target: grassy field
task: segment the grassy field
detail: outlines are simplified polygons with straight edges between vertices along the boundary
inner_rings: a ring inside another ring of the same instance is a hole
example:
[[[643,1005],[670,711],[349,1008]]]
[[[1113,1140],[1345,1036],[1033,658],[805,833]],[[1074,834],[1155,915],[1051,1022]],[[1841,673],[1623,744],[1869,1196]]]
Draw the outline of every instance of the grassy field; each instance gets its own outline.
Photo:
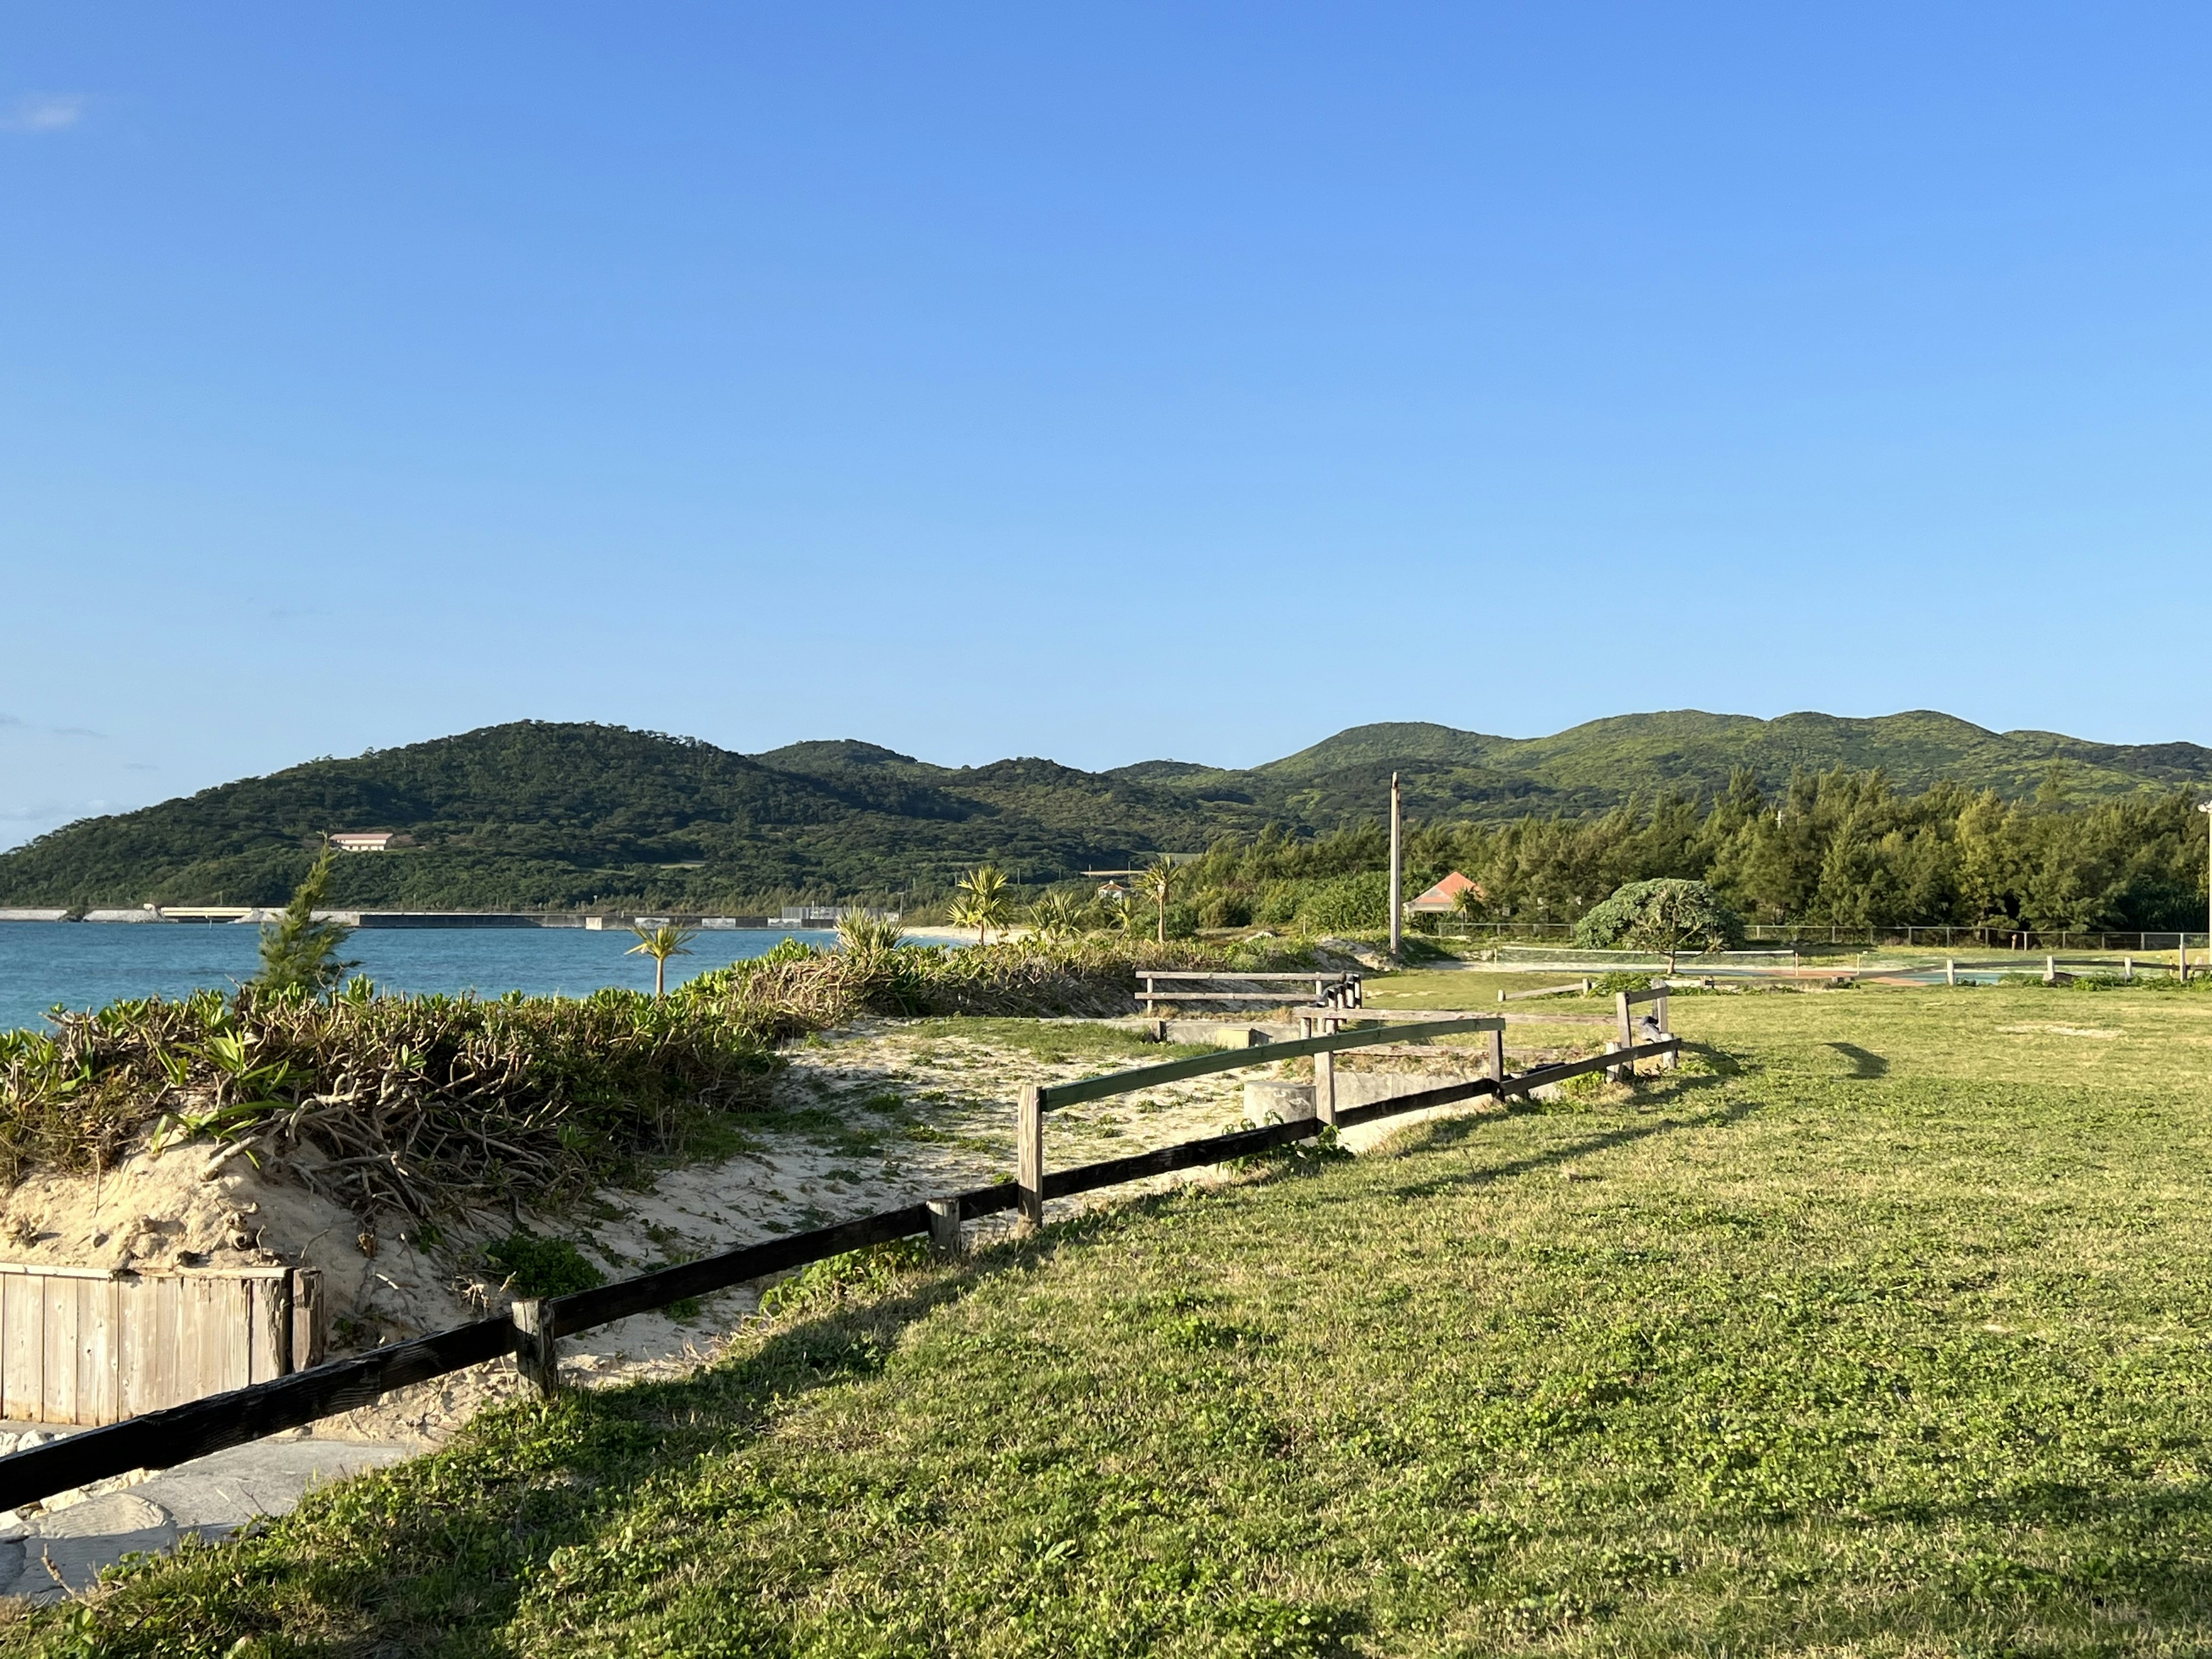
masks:
[[[2182,1655],[2212,1651],[2211,1222],[2205,1195],[2212,1004],[2175,995],[2008,988],[1681,997],[1674,1024],[1699,1047],[1675,1078],[1529,1111],[1433,1122],[1358,1160],[1311,1157],[1254,1171],[1249,1182],[1100,1213],[950,1268],[892,1251],[807,1275],[715,1365],[686,1380],[492,1413],[447,1452],[328,1491],[255,1536],[143,1568],[82,1606],[0,1632],[0,1652],[783,1655],[1462,1654]]]

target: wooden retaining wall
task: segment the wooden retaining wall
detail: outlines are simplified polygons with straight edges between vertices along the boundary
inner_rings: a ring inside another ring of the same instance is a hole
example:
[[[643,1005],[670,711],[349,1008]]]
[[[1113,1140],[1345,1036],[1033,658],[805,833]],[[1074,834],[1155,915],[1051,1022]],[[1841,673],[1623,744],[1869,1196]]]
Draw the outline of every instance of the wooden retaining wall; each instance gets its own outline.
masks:
[[[98,1425],[259,1382],[321,1363],[327,1343],[327,1316],[317,1269],[281,1267],[154,1273],[0,1263],[0,1415],[19,1421]]]

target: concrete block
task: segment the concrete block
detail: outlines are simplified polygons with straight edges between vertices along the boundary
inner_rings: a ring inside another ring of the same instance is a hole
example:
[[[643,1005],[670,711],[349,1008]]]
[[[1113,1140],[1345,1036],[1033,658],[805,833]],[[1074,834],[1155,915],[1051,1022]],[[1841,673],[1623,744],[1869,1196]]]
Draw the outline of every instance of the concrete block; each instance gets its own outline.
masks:
[[[1244,1085],[1244,1118],[1249,1124],[1257,1127],[1276,1122],[1288,1123],[1312,1119],[1316,1112],[1314,1085],[1269,1079],[1249,1081]]]

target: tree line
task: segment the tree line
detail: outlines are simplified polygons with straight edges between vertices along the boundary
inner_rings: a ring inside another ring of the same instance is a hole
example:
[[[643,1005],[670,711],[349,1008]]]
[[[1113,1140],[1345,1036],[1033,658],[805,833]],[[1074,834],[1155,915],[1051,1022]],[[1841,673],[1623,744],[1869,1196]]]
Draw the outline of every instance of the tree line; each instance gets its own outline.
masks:
[[[1993,792],[1942,782],[1918,794],[1899,794],[1880,770],[1800,773],[1771,794],[1744,770],[1709,805],[1680,794],[1632,801],[1598,817],[1488,823],[1430,822],[1408,825],[1406,840],[1407,897],[1457,868],[1480,888],[1467,912],[1479,921],[1572,923],[1626,883],[1670,877],[1705,881],[1749,921],[1857,927],[1954,924],[2044,930],[2160,930],[2205,926],[2207,828],[2191,793],[2153,791],[2081,805],[2052,781],[2032,800],[2009,801]],[[1382,926],[1386,915],[1387,833],[1371,822],[1304,840],[1271,828],[1251,838],[1225,837],[1179,873],[1194,925]]]

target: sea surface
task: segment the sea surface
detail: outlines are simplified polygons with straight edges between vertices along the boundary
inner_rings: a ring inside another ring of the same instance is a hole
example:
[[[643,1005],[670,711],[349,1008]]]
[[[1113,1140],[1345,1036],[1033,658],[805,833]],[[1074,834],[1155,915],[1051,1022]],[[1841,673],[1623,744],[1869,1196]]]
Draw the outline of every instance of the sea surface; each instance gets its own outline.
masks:
[[[203,986],[228,991],[257,971],[259,928],[248,924],[0,922],[0,1029],[46,1028],[44,1013],[57,1005],[76,1010],[156,994],[175,999]],[[627,931],[593,932],[577,927],[359,929],[349,937],[343,954],[387,992],[559,994],[578,996],[609,985],[651,991],[654,969],[649,958],[623,954],[637,939]],[[817,945],[835,939],[828,932],[702,930],[690,944],[691,955],[669,960],[670,987],[703,971],[763,954],[787,937]]]

